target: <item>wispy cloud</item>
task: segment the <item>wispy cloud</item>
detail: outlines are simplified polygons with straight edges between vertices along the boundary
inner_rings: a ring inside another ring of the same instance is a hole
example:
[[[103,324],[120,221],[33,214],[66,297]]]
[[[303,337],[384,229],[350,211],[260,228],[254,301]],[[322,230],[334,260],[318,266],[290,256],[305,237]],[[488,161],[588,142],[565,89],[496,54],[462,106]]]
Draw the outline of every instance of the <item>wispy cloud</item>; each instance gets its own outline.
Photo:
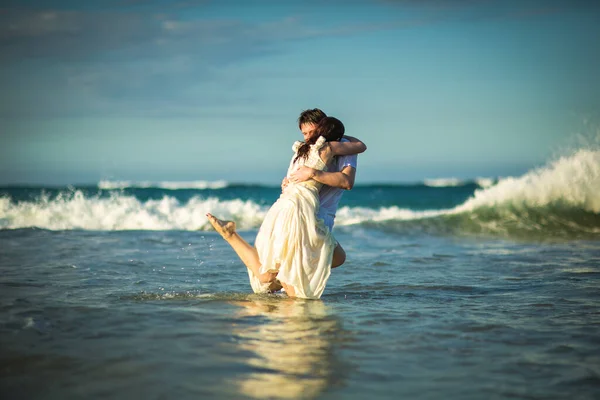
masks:
[[[453,9],[485,3],[489,3],[490,0],[379,0],[380,2],[390,4],[423,8]]]
[[[392,15],[383,20],[365,18],[361,21],[344,19],[343,14],[327,26],[317,24],[306,17],[282,16],[252,21],[232,18],[203,18],[200,11],[207,0],[183,0],[175,3],[156,0],[113,0],[113,9],[95,10],[70,9],[58,6],[63,3],[56,0],[47,0],[45,8],[25,7],[0,9],[0,86],[4,89],[0,103],[0,116],[21,116],[137,113],[195,113],[199,108],[227,101],[234,94],[222,95],[223,89],[235,93],[236,75],[222,72],[245,61],[277,54],[284,54],[292,41],[358,34],[383,30],[404,29],[454,20],[471,20],[479,18],[529,18],[555,9],[548,7],[517,6],[505,7],[502,14],[485,7],[492,0],[364,0],[364,2],[401,10],[393,5],[414,7],[417,13]]]
[[[470,20],[506,20],[532,18],[563,12],[582,10],[600,10],[600,2],[585,0],[521,0],[517,1],[483,0],[374,0],[380,4],[400,8],[418,10],[429,15],[445,15],[448,20],[457,19],[461,21]]]
[[[298,20],[286,18],[270,22],[252,24],[234,19],[186,19],[169,16],[131,12],[96,12],[45,10],[10,10],[0,17],[0,79],[4,92],[0,107],[0,115],[21,115],[62,114],[69,115],[87,112],[96,113],[119,113],[126,109],[144,112],[164,112],[172,103],[201,105],[218,103],[218,94],[212,83],[218,76],[221,69],[232,63],[283,51],[283,42],[304,36],[318,34],[302,26]],[[34,79],[19,66],[33,61],[46,65]]]
[[[251,22],[238,19],[209,19],[184,17],[174,14],[133,11],[119,11],[30,10],[18,9],[8,11],[0,16],[0,61],[7,62],[36,58],[69,61],[95,60],[106,55],[114,60],[119,58],[144,57],[162,58],[172,56],[189,55],[202,57],[197,61],[207,64],[219,65],[233,59],[242,59],[282,49],[287,41],[349,34],[385,28],[385,24],[340,22],[324,26],[312,25],[309,20],[291,16],[265,21]]]
[[[97,56],[99,52],[114,51],[126,49],[136,51],[142,49],[151,53],[160,41],[170,35],[161,18],[130,12],[94,12],[47,10],[19,10],[8,12],[0,17],[0,41],[1,57],[6,60],[21,58],[41,57],[59,59],[85,59]]]

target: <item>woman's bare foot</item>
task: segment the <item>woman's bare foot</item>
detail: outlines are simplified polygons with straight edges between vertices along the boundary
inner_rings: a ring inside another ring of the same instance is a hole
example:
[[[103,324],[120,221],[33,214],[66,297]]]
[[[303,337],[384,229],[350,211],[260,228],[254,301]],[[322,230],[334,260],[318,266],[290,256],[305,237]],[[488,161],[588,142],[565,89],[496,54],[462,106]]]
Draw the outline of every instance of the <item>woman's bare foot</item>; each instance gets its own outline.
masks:
[[[217,218],[208,212],[206,215],[208,220],[216,231],[226,240],[230,238],[236,231],[235,230],[236,226],[234,221],[223,221]]]

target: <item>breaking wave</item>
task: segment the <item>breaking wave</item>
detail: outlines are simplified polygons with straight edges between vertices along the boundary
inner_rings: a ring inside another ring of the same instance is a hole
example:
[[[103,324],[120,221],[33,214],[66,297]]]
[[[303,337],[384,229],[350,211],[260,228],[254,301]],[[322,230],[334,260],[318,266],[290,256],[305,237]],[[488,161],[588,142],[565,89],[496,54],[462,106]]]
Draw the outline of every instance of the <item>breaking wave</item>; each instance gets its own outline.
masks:
[[[96,230],[204,230],[209,228],[205,215],[209,212],[237,222],[240,229],[249,229],[259,226],[266,212],[265,208],[251,201],[235,200],[220,200],[216,198],[203,199],[196,195],[182,205],[175,197],[165,195],[162,199],[141,201],[134,196],[114,193],[107,197],[96,196],[86,197],[80,189],[73,192],[62,192],[55,199],[45,195],[33,202],[25,201],[14,204],[7,198],[0,198],[0,228],[9,229],[35,227],[53,230],[66,230],[73,229]]]
[[[441,188],[444,187],[457,187],[469,185],[476,185],[482,188],[486,188],[492,186],[496,182],[495,178],[482,177],[478,177],[472,180],[464,180],[457,178],[438,178],[426,179],[423,181],[423,185],[429,187]]]
[[[484,181],[467,200],[455,207],[436,210],[414,210],[397,206],[373,208],[367,206],[341,207],[336,218],[336,226],[360,224],[366,227],[400,232],[422,230],[433,232],[502,234],[512,236],[536,234],[551,236],[577,237],[583,235],[600,235],[600,151],[581,149],[542,167],[532,170],[522,176],[505,178],[490,186]],[[164,194],[162,198],[142,200],[127,192],[107,189],[131,187],[130,183],[103,183],[105,193],[92,194],[79,190],[64,191],[53,197],[43,194],[32,200],[15,201],[9,196],[0,197],[0,229],[15,229],[33,227],[55,230],[81,229],[90,230],[211,230],[205,216],[208,212],[226,219],[234,220],[242,231],[259,227],[269,207],[254,200],[206,198],[199,194],[182,201],[174,195]],[[163,185],[166,190],[182,187],[181,182]],[[195,182],[198,187],[210,183]]]
[[[111,190],[116,190],[134,188],[140,189],[155,188],[169,190],[194,189],[220,189],[228,187],[228,182],[223,180],[213,181],[163,181],[159,182],[145,181],[136,182],[130,181],[117,181],[101,180],[98,184],[98,189]]]

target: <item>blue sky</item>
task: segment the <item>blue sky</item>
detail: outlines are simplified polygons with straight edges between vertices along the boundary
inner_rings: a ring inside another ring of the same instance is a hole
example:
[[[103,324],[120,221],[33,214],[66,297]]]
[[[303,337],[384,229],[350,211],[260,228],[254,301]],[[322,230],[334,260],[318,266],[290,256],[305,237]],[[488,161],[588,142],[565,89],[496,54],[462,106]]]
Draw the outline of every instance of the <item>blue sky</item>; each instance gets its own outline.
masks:
[[[418,181],[427,178],[517,175],[543,163],[564,148],[586,119],[597,118],[600,107],[600,3],[589,1],[548,0],[544,1],[442,0],[171,1],[115,0],[88,2],[62,0],[30,1],[5,1],[0,8],[0,183],[72,184],[114,180],[219,180],[278,184],[288,165],[293,141],[301,139],[295,120],[302,109],[318,107],[344,121],[348,133],[366,141],[369,150],[359,157],[358,183]]]

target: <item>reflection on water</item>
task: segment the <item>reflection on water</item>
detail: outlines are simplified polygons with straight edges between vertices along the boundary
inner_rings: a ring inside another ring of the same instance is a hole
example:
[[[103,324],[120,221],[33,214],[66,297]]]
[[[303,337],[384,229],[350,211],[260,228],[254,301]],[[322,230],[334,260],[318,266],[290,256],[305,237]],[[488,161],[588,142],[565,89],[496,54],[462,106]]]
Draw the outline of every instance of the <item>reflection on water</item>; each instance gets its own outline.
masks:
[[[340,321],[328,314],[327,306],[318,300],[298,300],[273,296],[271,297],[249,297],[248,301],[234,303],[242,308],[240,317],[262,317],[257,325],[242,324],[237,326],[234,333],[238,336],[240,349],[251,352],[253,356],[247,361],[253,371],[235,379],[235,383],[243,395],[258,398],[313,398],[344,376],[344,368],[348,368],[348,364],[344,365],[335,358],[333,343],[342,337]]]

